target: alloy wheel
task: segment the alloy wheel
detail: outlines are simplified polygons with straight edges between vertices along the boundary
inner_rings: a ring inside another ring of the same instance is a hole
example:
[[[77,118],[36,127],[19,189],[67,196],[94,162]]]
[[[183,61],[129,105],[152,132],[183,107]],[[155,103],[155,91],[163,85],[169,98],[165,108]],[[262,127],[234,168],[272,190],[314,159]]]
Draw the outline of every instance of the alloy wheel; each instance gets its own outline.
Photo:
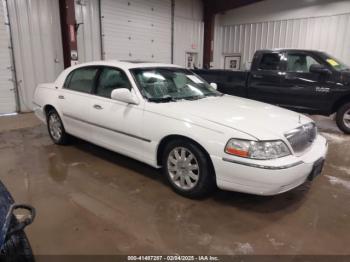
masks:
[[[51,114],[49,117],[49,127],[50,133],[52,137],[55,141],[59,141],[61,138],[63,129],[62,124],[57,114]]]
[[[189,150],[183,147],[176,147],[169,153],[168,158],[167,164],[168,172],[173,183],[179,188],[183,190],[190,190],[194,188],[197,184],[199,179],[200,171],[199,167],[198,162],[194,154]]]
[[[344,113],[343,119],[344,123],[347,128],[350,128],[350,109],[348,110]]]

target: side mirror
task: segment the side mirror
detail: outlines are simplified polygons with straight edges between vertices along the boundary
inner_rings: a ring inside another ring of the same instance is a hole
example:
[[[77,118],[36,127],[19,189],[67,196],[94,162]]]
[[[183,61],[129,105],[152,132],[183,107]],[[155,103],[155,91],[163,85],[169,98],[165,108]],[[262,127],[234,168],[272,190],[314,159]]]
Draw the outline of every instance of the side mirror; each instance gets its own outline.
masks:
[[[217,90],[218,87],[216,83],[210,83],[210,86],[216,90]]]
[[[331,74],[331,71],[323,65],[317,64],[312,64],[310,67],[310,72],[312,73],[325,74],[329,74],[327,75]]]
[[[111,94],[111,98],[114,100],[124,102],[124,103],[138,105],[139,103],[138,99],[133,95],[129,89],[125,88],[120,88],[118,89],[114,89]]]

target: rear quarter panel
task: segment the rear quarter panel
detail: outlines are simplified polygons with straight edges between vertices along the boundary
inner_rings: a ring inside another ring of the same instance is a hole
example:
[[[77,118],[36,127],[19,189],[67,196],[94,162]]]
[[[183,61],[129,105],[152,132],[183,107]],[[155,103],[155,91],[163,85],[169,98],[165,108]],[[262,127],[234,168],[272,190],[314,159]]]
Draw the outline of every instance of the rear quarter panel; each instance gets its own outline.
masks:
[[[34,106],[34,111],[38,118],[43,121],[45,122],[46,121],[45,112],[45,107],[49,105],[53,106],[60,114],[60,109],[57,102],[58,96],[58,89],[56,88],[54,83],[47,83],[45,84],[40,84],[36,89],[34,94],[34,98],[33,102]]]

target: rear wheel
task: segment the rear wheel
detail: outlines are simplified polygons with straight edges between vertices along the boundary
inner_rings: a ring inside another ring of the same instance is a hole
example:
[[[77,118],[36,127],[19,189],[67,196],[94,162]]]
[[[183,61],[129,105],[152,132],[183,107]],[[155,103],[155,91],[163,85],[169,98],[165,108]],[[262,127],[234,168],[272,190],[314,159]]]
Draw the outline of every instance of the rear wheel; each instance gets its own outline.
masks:
[[[347,134],[350,134],[350,103],[346,103],[338,110],[336,118],[336,122],[340,130]]]
[[[213,169],[209,158],[200,147],[190,141],[179,139],[181,140],[175,140],[168,143],[164,151],[163,158],[163,171],[174,191],[186,197],[197,198],[208,195],[215,187],[215,178]]]
[[[68,143],[69,141],[69,136],[66,132],[60,117],[56,110],[51,109],[48,113],[47,116],[47,123],[48,131],[50,135],[51,138],[55,144],[64,145]]]

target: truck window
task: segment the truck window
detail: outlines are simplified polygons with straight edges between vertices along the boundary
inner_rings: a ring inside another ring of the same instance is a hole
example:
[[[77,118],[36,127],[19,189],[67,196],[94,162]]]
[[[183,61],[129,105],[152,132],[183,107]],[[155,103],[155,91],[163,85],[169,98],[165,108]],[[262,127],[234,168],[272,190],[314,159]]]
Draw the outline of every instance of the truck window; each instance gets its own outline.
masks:
[[[262,57],[259,67],[259,69],[263,70],[267,70],[276,71],[280,69],[280,61],[281,63],[280,55],[276,53],[272,53],[270,54],[264,54]]]
[[[288,72],[305,73],[309,73],[310,71],[310,66],[313,64],[319,64],[314,58],[308,55],[304,54],[288,54],[287,57],[287,70]]]

